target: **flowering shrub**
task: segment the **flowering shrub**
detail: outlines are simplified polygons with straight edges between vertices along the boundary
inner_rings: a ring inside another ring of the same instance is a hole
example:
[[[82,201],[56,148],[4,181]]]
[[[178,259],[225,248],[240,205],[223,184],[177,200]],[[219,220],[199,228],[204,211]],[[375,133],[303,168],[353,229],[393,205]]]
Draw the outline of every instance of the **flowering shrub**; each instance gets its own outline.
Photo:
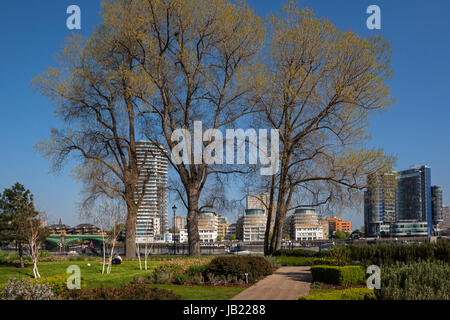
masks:
[[[159,266],[154,270],[152,278],[156,283],[163,283],[172,282],[177,280],[180,281],[184,273],[190,273],[189,270],[194,270],[210,263],[214,257],[207,257],[185,258],[176,258],[169,261]]]
[[[25,278],[19,279],[13,278],[9,280],[7,285],[3,289],[1,293],[1,299],[8,300],[52,300],[55,298],[52,290],[51,285],[43,283],[38,283],[33,280],[29,280]]]

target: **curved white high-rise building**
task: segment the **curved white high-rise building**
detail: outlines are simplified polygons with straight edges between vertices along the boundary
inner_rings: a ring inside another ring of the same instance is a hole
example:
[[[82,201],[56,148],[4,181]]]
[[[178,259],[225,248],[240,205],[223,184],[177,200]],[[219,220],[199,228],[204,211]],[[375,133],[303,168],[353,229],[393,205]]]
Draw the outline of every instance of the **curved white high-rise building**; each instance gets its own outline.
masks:
[[[144,192],[143,199],[138,209],[136,227],[136,242],[141,243],[161,239],[168,230],[167,207],[167,179],[168,163],[163,145],[157,145],[149,141],[137,141],[136,146],[137,158],[140,171],[137,189],[135,193],[136,199]]]

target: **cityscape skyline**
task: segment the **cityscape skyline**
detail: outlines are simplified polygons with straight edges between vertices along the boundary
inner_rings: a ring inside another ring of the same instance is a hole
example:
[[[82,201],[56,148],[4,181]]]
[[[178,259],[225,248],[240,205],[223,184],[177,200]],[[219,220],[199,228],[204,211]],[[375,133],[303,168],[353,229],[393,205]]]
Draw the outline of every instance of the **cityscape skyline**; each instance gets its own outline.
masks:
[[[445,120],[450,117],[450,110],[446,96],[446,71],[449,65],[450,46],[447,42],[435,40],[445,36],[445,15],[442,6],[449,6],[448,2],[437,6],[435,1],[423,6],[416,3],[405,5],[379,1],[382,12],[382,31],[371,31],[365,28],[365,3],[350,1],[338,4],[331,1],[304,1],[301,5],[308,5],[314,9],[317,15],[327,17],[344,30],[354,30],[364,36],[374,35],[378,32],[393,42],[393,67],[395,74],[392,83],[393,95],[399,100],[390,113],[374,117],[368,132],[372,135],[372,146],[384,147],[386,152],[398,156],[398,162],[394,169],[404,169],[415,163],[426,164],[433,168],[433,184],[442,185],[444,206],[449,204],[446,196],[450,187],[449,148],[433,136],[448,136],[450,132]],[[64,27],[66,2],[50,2],[44,3],[33,2],[9,4],[0,4],[0,26],[12,48],[0,54],[2,61],[22,60],[23,64],[3,63],[0,78],[0,87],[5,98],[0,119],[0,132],[3,136],[2,149],[7,156],[0,159],[0,189],[8,188],[16,182],[21,182],[35,195],[37,208],[46,212],[55,223],[60,217],[69,224],[74,225],[81,223],[77,207],[81,185],[70,177],[74,162],[70,164],[57,177],[49,173],[49,162],[32,149],[37,141],[48,136],[48,128],[59,125],[52,114],[53,108],[49,101],[30,89],[30,79],[52,64],[54,54],[64,42],[64,38],[72,33]],[[83,12],[83,25],[81,33],[87,36],[98,21],[99,1],[85,1],[77,1]],[[281,3],[265,1],[248,1],[250,5],[261,15],[281,10]],[[347,211],[342,217],[353,222],[355,229],[363,225],[363,209],[358,212]],[[411,23],[409,18],[413,16],[421,16],[422,20]],[[176,203],[180,214],[185,213],[181,203]],[[237,192],[229,192],[230,198],[237,198]],[[22,117],[17,117],[17,110],[21,110]],[[20,12],[22,19],[15,18]],[[425,23],[429,27],[422,30]],[[10,33],[14,27],[17,31]],[[35,19],[36,15],[42,19]]]

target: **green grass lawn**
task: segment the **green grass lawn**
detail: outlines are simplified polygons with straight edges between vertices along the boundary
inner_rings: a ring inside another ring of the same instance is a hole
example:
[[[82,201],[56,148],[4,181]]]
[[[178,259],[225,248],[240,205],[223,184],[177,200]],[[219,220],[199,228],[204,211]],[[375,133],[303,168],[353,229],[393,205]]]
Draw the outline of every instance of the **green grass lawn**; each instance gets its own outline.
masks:
[[[138,261],[125,261],[120,265],[113,265],[111,274],[101,274],[102,266],[101,261],[60,261],[58,262],[42,262],[38,264],[39,270],[42,277],[65,274],[68,266],[72,265],[76,265],[80,267],[82,276],[86,287],[90,288],[102,286],[107,286],[116,287],[129,282],[133,281],[135,276],[148,277],[156,266],[163,264],[166,261],[148,261],[149,270],[140,271]],[[187,286],[171,285],[149,285],[151,286],[163,288],[170,290],[179,295],[186,300],[227,300],[244,290],[244,288],[234,287]],[[22,269],[12,265],[4,264],[0,264],[0,288],[7,284],[9,278],[33,277],[32,265],[28,264]]]
[[[246,288],[234,287],[224,287],[202,286],[192,286],[170,285],[150,285],[153,287],[164,288],[173,291],[173,292],[182,296],[183,300],[228,300],[230,299],[245,289]]]
[[[149,270],[139,270],[139,265],[138,261],[126,261],[120,265],[113,265],[110,274],[102,274],[102,261],[60,261],[58,262],[42,262],[38,264],[39,270],[42,277],[65,274],[68,266],[72,265],[76,265],[80,267],[84,282],[88,288],[103,286],[117,286],[132,281],[135,276],[148,277],[154,268],[165,262],[161,261],[148,261]],[[10,278],[33,277],[32,265],[28,265],[23,269],[10,265],[4,264],[0,264],[0,287],[4,286]]]

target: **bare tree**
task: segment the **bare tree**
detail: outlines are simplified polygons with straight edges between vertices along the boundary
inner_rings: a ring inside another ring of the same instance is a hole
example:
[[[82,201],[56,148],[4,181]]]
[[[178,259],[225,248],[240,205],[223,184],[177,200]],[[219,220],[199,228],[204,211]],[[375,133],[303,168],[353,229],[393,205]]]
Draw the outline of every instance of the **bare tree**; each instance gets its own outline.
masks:
[[[104,197],[98,200],[99,204],[93,207],[83,207],[84,211],[83,212],[83,216],[94,221],[94,223],[98,224],[102,232],[109,233],[103,239],[103,261],[102,274],[105,274],[105,266],[107,266],[106,271],[108,275],[111,271],[111,266],[115,248],[119,238],[123,231],[125,226],[126,216],[126,206],[124,202],[121,198],[111,199]],[[109,246],[109,257],[107,261],[106,254],[108,250],[108,244]]]
[[[44,213],[39,213],[35,216],[31,216],[27,219],[26,224],[27,226],[24,230],[28,245],[30,249],[30,253],[33,264],[33,274],[36,279],[41,277],[38,268],[38,262],[40,249],[45,239],[48,235],[48,231],[45,225],[46,219]]]
[[[384,155],[381,150],[366,148],[368,119],[370,114],[385,109],[393,103],[386,82],[391,77],[389,44],[379,38],[364,39],[351,32],[342,32],[325,19],[316,19],[310,9],[300,9],[296,3],[290,1],[283,9],[281,16],[272,16],[270,21],[269,58],[265,64],[266,81],[260,83],[256,95],[266,120],[272,127],[279,130],[281,144],[279,173],[265,186],[269,187],[271,198],[270,204],[275,206],[276,215],[273,236],[271,240],[266,232],[266,253],[272,253],[281,247],[282,232],[287,211],[302,203],[293,204],[295,199],[314,205],[326,203],[335,198],[343,200],[343,196],[363,188],[365,184],[364,176],[368,173],[388,167],[393,163],[393,159]]]
[[[241,3],[233,4],[227,0],[212,0],[171,1],[155,0],[153,1],[117,1],[108,3],[105,7],[105,23],[115,28],[128,30],[118,35],[114,34],[115,41],[126,50],[141,49],[136,58],[145,74],[146,84],[153,89],[153,94],[144,93],[139,97],[148,107],[147,127],[152,131],[146,135],[152,141],[161,140],[169,150],[173,150],[178,142],[172,140],[172,134],[178,129],[184,129],[189,132],[193,131],[195,121],[200,120],[207,129],[217,129],[232,125],[236,120],[252,111],[253,104],[247,99],[251,89],[249,79],[255,75],[254,69],[257,65],[257,56],[262,47],[264,36],[264,28],[261,19],[247,6]],[[191,255],[200,255],[198,226],[199,199],[209,176],[218,173],[225,173],[197,158],[196,146],[189,144],[187,161],[182,163],[171,162],[182,182],[184,203],[188,211],[187,220],[189,239],[189,251]],[[211,143],[212,137],[205,143],[200,142],[200,149]],[[127,25],[131,20],[134,26]],[[159,132],[154,131],[155,127],[159,128]]]

